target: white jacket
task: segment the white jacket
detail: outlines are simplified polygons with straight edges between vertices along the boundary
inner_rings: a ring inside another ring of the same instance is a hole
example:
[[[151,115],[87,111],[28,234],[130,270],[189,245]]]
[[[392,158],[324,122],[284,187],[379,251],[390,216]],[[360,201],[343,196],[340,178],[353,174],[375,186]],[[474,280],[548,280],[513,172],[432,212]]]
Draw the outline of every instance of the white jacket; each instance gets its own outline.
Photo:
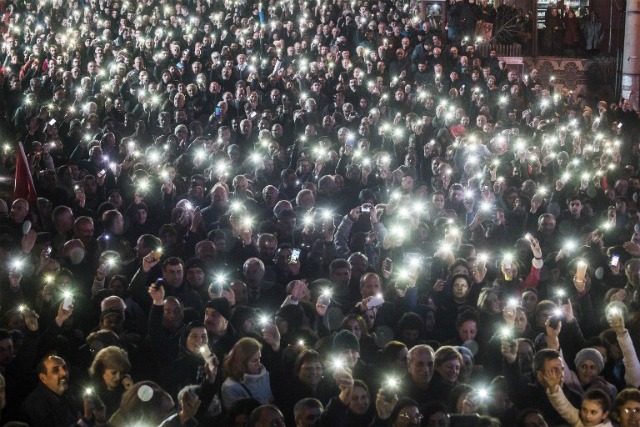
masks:
[[[574,427],[585,427],[579,417],[580,411],[571,404],[563,393],[562,388],[558,387],[558,392],[552,393],[548,388],[546,392],[551,403],[554,408],[565,420],[569,424]],[[603,423],[601,423],[594,427],[613,427],[612,421],[607,420]]]
[[[262,404],[266,404],[272,401],[272,394],[270,386],[270,374],[262,364],[258,374],[245,374],[242,383],[239,382],[229,377],[222,383],[221,394],[223,406],[227,410],[237,401],[246,398],[254,398]]]

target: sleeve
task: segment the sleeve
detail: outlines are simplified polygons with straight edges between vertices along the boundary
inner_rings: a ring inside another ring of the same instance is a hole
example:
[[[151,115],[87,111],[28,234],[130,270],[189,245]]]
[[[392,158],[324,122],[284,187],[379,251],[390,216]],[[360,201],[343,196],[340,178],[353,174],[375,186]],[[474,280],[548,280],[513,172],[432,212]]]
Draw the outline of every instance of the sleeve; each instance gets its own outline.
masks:
[[[332,397],[329,402],[325,409],[321,415],[320,422],[320,427],[342,427],[347,425],[348,415],[348,407],[337,397]]]
[[[221,392],[221,396],[223,405],[227,410],[238,400],[251,397],[237,381],[229,382],[225,381],[222,386]]]
[[[336,251],[338,256],[343,256],[349,254],[348,244],[349,236],[351,232],[353,225],[353,221],[349,219],[348,215],[345,215],[340,223],[337,228],[335,234],[335,241]]]
[[[569,402],[561,388],[558,388],[557,393],[552,393],[547,389],[547,395],[551,403],[554,408],[562,417],[566,422],[575,427],[584,427],[579,417],[579,411]]]
[[[629,332],[625,328],[624,334],[616,336],[623,355],[623,361],[625,368],[625,381],[627,387],[638,388],[640,385],[640,363],[631,338]]]

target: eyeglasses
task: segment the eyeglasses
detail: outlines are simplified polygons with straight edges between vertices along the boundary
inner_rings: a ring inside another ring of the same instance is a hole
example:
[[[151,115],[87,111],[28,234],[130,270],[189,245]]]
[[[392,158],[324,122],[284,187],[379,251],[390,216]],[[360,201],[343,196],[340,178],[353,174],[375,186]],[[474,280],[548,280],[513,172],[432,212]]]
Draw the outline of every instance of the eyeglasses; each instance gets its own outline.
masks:
[[[632,408],[623,408],[623,411],[627,414],[632,414],[634,415],[640,413],[640,408],[636,407]]]
[[[419,421],[420,421],[425,417],[420,413],[411,414],[404,412],[403,412],[399,414],[399,417],[405,419],[409,420],[410,419],[415,419]]]

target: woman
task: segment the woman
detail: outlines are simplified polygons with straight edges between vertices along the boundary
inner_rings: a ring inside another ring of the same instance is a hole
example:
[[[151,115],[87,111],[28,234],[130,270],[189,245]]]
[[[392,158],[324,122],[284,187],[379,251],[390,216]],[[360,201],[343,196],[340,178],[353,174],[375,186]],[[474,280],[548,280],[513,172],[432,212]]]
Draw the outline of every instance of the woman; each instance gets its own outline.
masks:
[[[270,375],[261,362],[261,353],[262,345],[256,340],[252,338],[246,337],[239,340],[234,346],[224,362],[223,369],[225,380],[222,386],[222,402],[224,408],[230,408],[233,403],[238,400],[251,397],[263,404],[269,403],[272,399],[272,394],[270,384]]]
[[[451,346],[442,346],[435,352],[434,363],[434,374],[430,386],[432,390],[433,396],[439,396],[440,399],[448,399],[452,390],[458,383],[458,379],[463,362],[462,356],[458,350]]]
[[[349,427],[369,426],[374,417],[374,409],[371,404],[369,389],[363,381],[355,379],[348,407],[348,416],[346,426]]]
[[[206,382],[210,384],[214,382],[217,373],[218,363],[217,357],[211,352],[208,346],[208,334],[205,325],[200,321],[192,321],[185,328],[180,338],[179,345],[179,352],[169,379],[167,384],[168,390],[172,395],[177,395],[177,392],[184,386]],[[203,402],[203,407],[208,404],[208,402]]]
[[[144,381],[132,385],[123,395],[118,409],[109,420],[108,425],[115,427],[122,427],[132,425],[158,425],[173,412],[175,406],[172,397],[168,393],[155,383],[150,381]]]
[[[580,23],[573,10],[569,9],[564,19],[565,33],[562,41],[564,48],[570,51],[574,54],[580,40]]]
[[[317,352],[311,349],[304,349],[298,356],[295,362],[294,369],[294,378],[292,382],[290,377],[280,379],[277,383],[284,385],[277,395],[278,406],[282,411],[288,426],[290,421],[292,426],[296,422],[293,418],[295,404],[302,399],[307,398],[317,398],[322,404],[326,406],[331,398],[338,395],[339,391],[332,382],[328,381],[324,376],[325,371],[321,357]]]
[[[640,391],[636,389],[628,388],[621,391],[617,396],[614,402],[614,413],[621,427],[632,427],[637,425],[637,414],[640,409]]]
[[[406,397],[400,398],[394,406],[390,408],[388,403],[379,393],[376,400],[376,406],[377,418],[372,425],[380,427],[398,427],[419,426],[423,420],[423,416],[420,412],[418,404],[415,400]]]
[[[95,392],[105,405],[106,409],[106,416],[111,417],[116,411],[120,405],[121,398],[124,393],[133,383],[130,376],[128,374],[131,369],[131,365],[128,358],[126,351],[116,346],[109,346],[101,350],[97,353],[89,370],[91,381]]]

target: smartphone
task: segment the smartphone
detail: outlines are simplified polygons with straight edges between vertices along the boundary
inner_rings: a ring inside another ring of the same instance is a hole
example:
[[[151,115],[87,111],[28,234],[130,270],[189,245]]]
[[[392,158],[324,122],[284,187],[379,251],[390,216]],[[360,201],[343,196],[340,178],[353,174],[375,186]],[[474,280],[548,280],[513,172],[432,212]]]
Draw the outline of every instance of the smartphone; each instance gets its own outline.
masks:
[[[45,257],[48,258],[49,258],[52,252],[52,247],[51,246],[47,247],[47,248],[45,252]]]
[[[355,139],[351,137],[349,138],[348,138],[346,142],[346,146],[353,147],[355,142]]]
[[[292,253],[289,259],[289,264],[296,264],[299,260],[300,255],[301,251],[300,249],[294,248],[292,251]]]
[[[610,266],[613,267],[617,267],[619,264],[619,255],[617,254],[613,254],[611,257]]]
[[[220,117],[221,115],[221,107],[215,107],[215,115],[216,117]]]
[[[157,289],[162,286],[163,288],[165,284],[165,282],[163,278],[158,278],[155,283],[151,285]]]
[[[473,427],[480,426],[480,418],[478,414],[470,415],[453,414],[449,414],[449,427]]]
[[[53,126],[56,124],[56,120],[55,119],[51,119],[48,123],[48,125]]]
[[[369,206],[362,206],[361,209],[361,213],[370,213],[371,209]]]
[[[331,294],[326,292],[323,292],[320,297],[321,303],[323,306],[327,306],[330,304],[331,298]]]
[[[383,294],[378,294],[372,297],[367,305],[368,308],[372,308],[377,307],[383,304],[384,303],[384,299],[382,295]]]
[[[69,310],[73,303],[73,297],[70,293],[66,293],[63,300],[63,304],[62,308],[65,310]]]
[[[106,174],[106,170],[104,169],[102,170],[97,173],[97,177],[100,178],[101,178]]]

